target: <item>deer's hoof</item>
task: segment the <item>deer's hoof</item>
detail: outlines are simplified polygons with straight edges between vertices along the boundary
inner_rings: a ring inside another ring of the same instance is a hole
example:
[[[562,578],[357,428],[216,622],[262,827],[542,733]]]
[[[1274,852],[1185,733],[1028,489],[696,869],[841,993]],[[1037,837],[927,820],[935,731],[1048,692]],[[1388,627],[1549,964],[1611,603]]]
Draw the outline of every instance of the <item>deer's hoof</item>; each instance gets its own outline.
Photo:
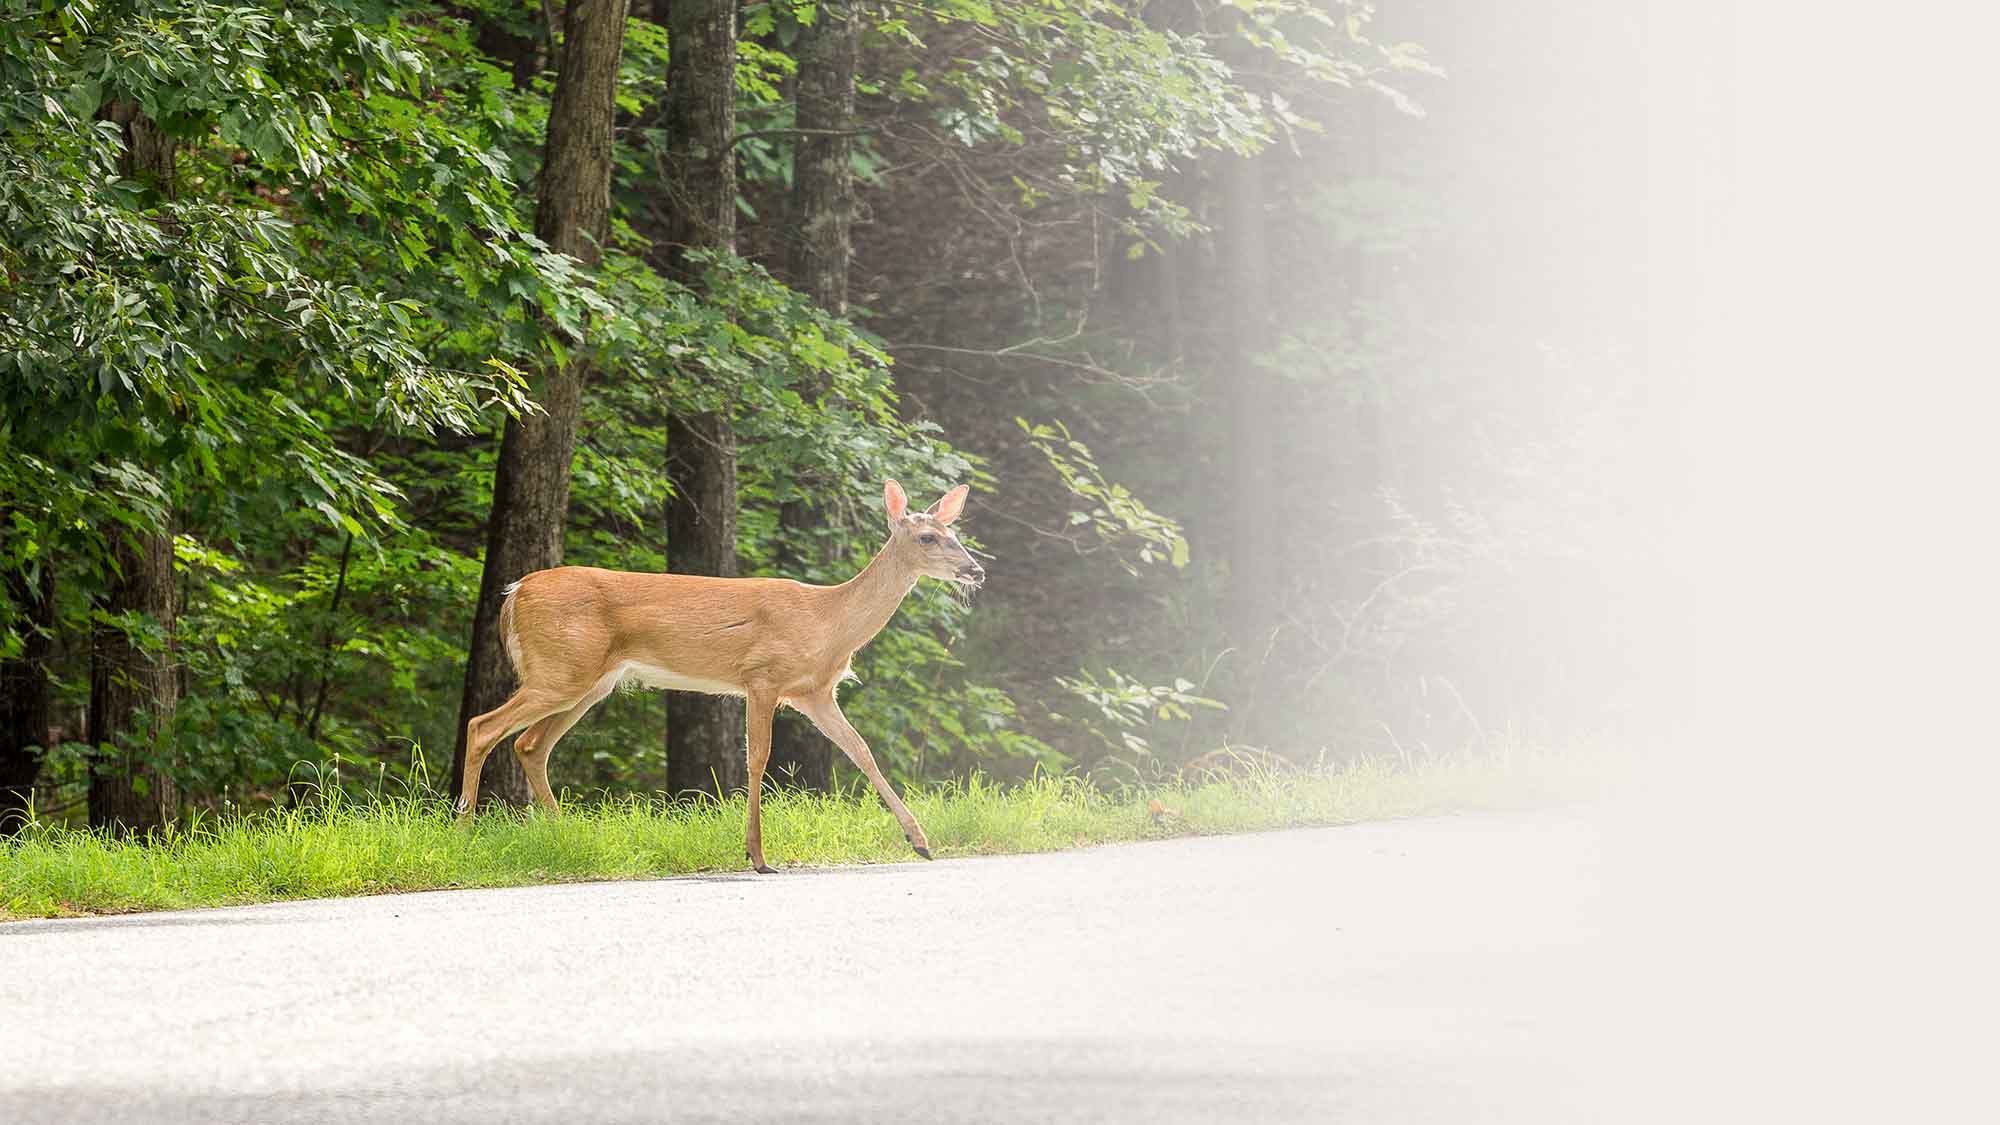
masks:
[[[754,866],[754,871],[759,874],[777,874],[776,870],[766,864],[761,863]]]
[[[913,844],[912,846],[915,853],[926,860],[932,860],[931,853],[927,847]]]

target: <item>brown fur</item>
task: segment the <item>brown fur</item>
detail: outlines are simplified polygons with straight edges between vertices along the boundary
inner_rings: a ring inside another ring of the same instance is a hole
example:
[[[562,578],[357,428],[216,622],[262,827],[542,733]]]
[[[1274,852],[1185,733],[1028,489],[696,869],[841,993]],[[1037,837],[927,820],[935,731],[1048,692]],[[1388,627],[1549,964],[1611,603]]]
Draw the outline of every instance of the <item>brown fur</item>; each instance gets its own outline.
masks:
[[[557,805],[546,775],[548,756],[564,733],[623,679],[650,677],[659,685],[746,696],[750,803],[745,846],[757,870],[768,871],[761,847],[760,788],[769,755],[772,712],[783,703],[808,716],[866,774],[920,854],[929,855],[924,832],[880,773],[864,740],[839,711],[835,692],[856,651],[878,634],[922,575],[973,584],[984,575],[948,527],[961,513],[967,489],[960,485],[925,513],[908,513],[899,485],[884,485],[892,535],[875,559],[849,582],[824,588],[785,579],[733,579],[564,567],[530,573],[510,591],[501,608],[500,627],[522,685],[503,706],[470,720],[460,810],[468,815],[477,800],[479,772],[492,747],[512,732],[527,728],[515,744],[537,802],[552,811]]]

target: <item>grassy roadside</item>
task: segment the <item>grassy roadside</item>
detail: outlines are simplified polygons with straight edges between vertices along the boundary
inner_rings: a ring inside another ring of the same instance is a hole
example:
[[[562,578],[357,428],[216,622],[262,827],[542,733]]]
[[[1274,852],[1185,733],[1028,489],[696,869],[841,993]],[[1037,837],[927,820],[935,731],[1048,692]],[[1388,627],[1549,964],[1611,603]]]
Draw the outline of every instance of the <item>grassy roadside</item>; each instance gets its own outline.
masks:
[[[743,799],[683,806],[636,798],[570,808],[560,815],[489,813],[461,828],[440,801],[405,799],[283,810],[204,822],[148,842],[71,830],[34,830],[0,845],[0,920],[227,905],[315,897],[646,877],[743,868]],[[906,796],[939,858],[1052,850],[1100,843],[1356,822],[1451,811],[1519,807],[1546,802],[1574,791],[1574,778],[1544,765],[1507,765],[1492,761],[1400,769],[1376,765],[1106,792],[1078,779],[1042,779],[1012,787],[976,783],[915,790]],[[774,866],[915,861],[894,822],[871,794],[820,795],[779,793],[765,797],[765,847]]]

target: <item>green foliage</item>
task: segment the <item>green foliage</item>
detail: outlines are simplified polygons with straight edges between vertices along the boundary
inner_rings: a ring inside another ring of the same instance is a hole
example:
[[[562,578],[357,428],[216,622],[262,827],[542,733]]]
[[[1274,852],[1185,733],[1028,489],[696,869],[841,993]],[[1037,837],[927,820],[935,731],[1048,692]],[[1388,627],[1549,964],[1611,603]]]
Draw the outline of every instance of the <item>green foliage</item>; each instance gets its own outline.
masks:
[[[1014,420],[1031,446],[1041,453],[1075,502],[1088,506],[1068,512],[1069,527],[1089,527],[1102,547],[1112,549],[1121,566],[1136,578],[1139,564],[1152,564],[1165,561],[1177,570],[1187,565],[1190,550],[1178,523],[1152,510],[1121,484],[1106,480],[1086,445],[1072,437],[1067,426],[1061,422],[1032,424],[1018,417]],[[1125,553],[1136,543],[1136,549],[1129,559]]]
[[[427,39],[389,15],[330,3],[253,6],[139,4],[8,5],[0,53],[0,221],[9,233],[0,244],[0,409],[0,469],[17,521],[25,514],[39,537],[95,556],[103,527],[162,528],[175,501],[217,524],[247,511],[304,506],[339,534],[376,535],[399,528],[394,485],[336,440],[345,425],[421,431],[477,426],[483,408],[528,406],[520,371],[495,347],[471,356],[437,347],[444,317],[505,321],[506,289],[571,294],[574,284],[519,224],[502,161],[478,143],[479,128],[438,111],[420,48]],[[141,113],[177,146],[172,184],[124,177],[121,127],[101,115]],[[482,290],[492,304],[474,315]]]
[[[1065,768],[1071,760],[1050,745],[1020,729],[1020,717],[1013,699],[993,686],[967,682],[956,672],[963,667],[945,643],[960,631],[963,606],[946,594],[928,591],[905,602],[900,627],[886,631],[856,659],[859,684],[843,691],[842,707],[859,729],[865,730],[886,772],[903,784],[938,776],[964,776],[983,769],[1015,777]]]
[[[484,429],[491,411],[531,409],[521,371],[545,353],[544,322],[573,329],[580,309],[602,304],[568,262],[532,237],[505,149],[512,112],[452,22],[407,22],[387,7],[333,3],[231,6],[192,2],[6,6],[0,31],[0,393],[0,490],[8,505],[0,561],[30,572],[51,564],[63,571],[58,635],[78,635],[92,620],[88,595],[107,574],[106,534],[180,528],[184,607],[175,650],[189,685],[177,713],[174,771],[197,802],[228,792],[279,793],[297,766],[385,748],[430,708],[409,693],[420,683],[438,699],[456,661],[465,584],[436,581],[470,562],[410,527],[399,459],[381,452],[438,430]],[[171,172],[128,177],[123,121],[137,115],[173,144]],[[353,558],[339,615],[328,605],[329,566]],[[55,668],[62,697],[78,698],[83,668]],[[0,602],[0,636],[20,647],[13,606]],[[430,599],[421,619],[397,620],[411,594]],[[138,637],[161,634],[158,622],[124,621]]]
[[[1156,757],[1154,741],[1163,724],[1191,722],[1194,709],[1227,710],[1222,701],[1195,694],[1196,684],[1180,677],[1171,684],[1148,685],[1115,669],[1104,669],[1102,677],[1086,668],[1074,677],[1056,675],[1055,682],[1086,708],[1082,717],[1070,716],[1067,721],[1097,740],[1110,753],[1109,758],[1136,770],[1136,761]]]
[[[1137,254],[1161,237],[1182,238],[1200,227],[1185,204],[1157,190],[1166,177],[1206,154],[1249,154],[1277,139],[1320,128],[1310,113],[1325,105],[1329,93],[1361,87],[1382,94],[1413,114],[1420,110],[1392,81],[1406,73],[1437,73],[1416,44],[1377,44],[1368,34],[1375,6],[1362,0],[1248,0],[1210,10],[1193,9],[1180,27],[1113,0],[933,0],[893,10],[875,29],[910,52],[901,75],[872,89],[892,102],[920,107],[927,120],[916,128],[943,162],[962,159],[951,150],[1007,149],[1016,154],[1008,173],[1022,214],[1067,199],[1108,200],[1122,197],[1125,209],[1106,208]],[[966,27],[978,30],[940,62],[927,40],[960,36]]]
[[[473,254],[479,232],[518,234],[490,198],[511,192],[511,184],[468,151],[435,152],[448,130],[425,131],[416,99],[422,66],[393,28],[349,24],[332,5],[284,5],[267,10],[185,3],[60,7],[33,20],[18,9],[7,25],[4,81],[13,94],[0,102],[0,217],[13,232],[0,258],[11,278],[0,313],[12,406],[35,402],[41,410],[9,412],[24,440],[83,424],[115,424],[134,415],[172,418],[221,444],[241,439],[244,411],[258,424],[301,425],[295,401],[257,385],[255,370],[282,351],[289,373],[372,402],[376,411],[399,426],[463,426],[497,393],[519,404],[518,380],[503,364],[468,373],[433,363],[417,344],[418,303],[359,286],[305,254],[294,207],[323,222],[337,214],[350,234],[387,230],[406,267],[420,257]],[[117,105],[131,105],[184,150],[175,188],[120,177],[120,127],[90,116]],[[409,178],[425,157],[458,175],[428,177],[423,194],[380,190]],[[183,438],[200,467],[216,472],[211,444]]]
[[[443,7],[343,0],[90,0],[66,4],[0,0],[0,569],[59,575],[54,674],[61,713],[82,712],[90,627],[113,623],[175,660],[185,688],[157,755],[194,809],[238,809],[420,781],[412,745],[450,745],[502,422],[533,407],[532,374],[581,357],[592,369],[573,468],[568,562],[659,570],[667,410],[726,410],[741,441],[741,555],[749,571],[837,583],[867,562],[884,534],[875,498],[886,475],[933,495],[958,482],[996,490],[990,463],[944,437],[870,330],[819,309],[751,259],[708,254],[693,290],[655,268],[667,35],[656,23],[630,20],[618,78],[611,230],[600,266],[586,270],[533,235],[534,194],[554,75],[505,71],[478,48],[477,23],[529,37],[538,66],[554,65],[545,6],[506,0]],[[868,65],[854,160],[863,180],[884,191],[910,166],[942,171],[974,200],[954,214],[1003,227],[1031,213],[1109,216],[1135,252],[1201,228],[1192,199],[1174,197],[1199,158],[1246,153],[1310,128],[1320,95],[1423,67],[1420,53],[1367,40],[1368,5],[1253,2],[1217,27],[1161,29],[1111,0],[938,0],[866,12]],[[990,773],[1015,778],[1155,752],[1148,727],[1220,707],[1180,682],[1160,688],[1117,672],[1001,677],[952,655],[970,631],[969,603],[925,586],[860,658],[845,704],[899,782]],[[1061,423],[1017,421],[1008,438],[1050,468],[1068,542],[1152,583],[1195,571],[1180,521],[1144,503]],[[817,6],[780,0],[746,7],[736,77],[745,214],[790,176],[792,43]],[[566,743],[555,774],[576,787],[650,791],[661,776],[656,698],[613,699]],[[120,533],[174,533],[182,611],[174,627],[97,608]],[[1357,318],[1324,318],[1338,348],[1303,327],[1281,335],[1268,360],[1298,377],[1360,385],[1371,356]],[[1384,234],[1387,204],[1356,193],[1321,203],[1350,233],[1399,253],[1428,236],[1421,222]],[[174,146],[170,174],[135,166],[122,124],[138,117]],[[79,791],[87,748],[66,728],[44,774],[66,796]],[[1028,678],[1084,704],[1084,717],[1051,727],[1019,688]],[[264,862],[273,887],[317,885],[297,853]],[[824,522],[804,534],[779,529],[779,505],[812,499]],[[1225,50],[1249,45],[1280,78],[1256,90]],[[22,621],[0,590],[0,657],[22,650]],[[1054,393],[1021,413],[1051,419],[1073,404]]]
[[[236,802],[276,797],[294,782],[312,779],[318,766],[374,764],[351,779],[358,784],[374,782],[376,765],[402,778],[411,766],[404,755],[377,753],[422,737],[448,738],[450,719],[435,704],[457,689],[464,634],[479,581],[478,560],[425,543],[422,533],[410,533],[381,550],[349,543],[342,553],[305,557],[295,566],[263,578],[245,573],[242,564],[182,537],[180,554],[189,579],[189,608],[180,621],[181,654],[192,678],[208,688],[186,699],[176,715],[182,743],[191,750],[180,770],[183,784],[200,794],[230,795]]]

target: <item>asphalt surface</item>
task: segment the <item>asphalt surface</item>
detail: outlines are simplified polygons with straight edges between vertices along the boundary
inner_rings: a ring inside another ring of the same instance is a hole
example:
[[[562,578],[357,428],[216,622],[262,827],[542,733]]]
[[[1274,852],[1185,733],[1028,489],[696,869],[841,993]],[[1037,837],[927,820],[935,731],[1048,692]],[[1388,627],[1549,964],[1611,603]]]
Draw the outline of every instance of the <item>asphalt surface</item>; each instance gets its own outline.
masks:
[[[1108,847],[1059,854],[601,884],[420,894],[0,926],[0,1122],[1104,1121],[1633,1121],[1649,1103],[1625,1029],[1635,954],[1605,931],[1602,834],[1586,820],[1476,816]]]

